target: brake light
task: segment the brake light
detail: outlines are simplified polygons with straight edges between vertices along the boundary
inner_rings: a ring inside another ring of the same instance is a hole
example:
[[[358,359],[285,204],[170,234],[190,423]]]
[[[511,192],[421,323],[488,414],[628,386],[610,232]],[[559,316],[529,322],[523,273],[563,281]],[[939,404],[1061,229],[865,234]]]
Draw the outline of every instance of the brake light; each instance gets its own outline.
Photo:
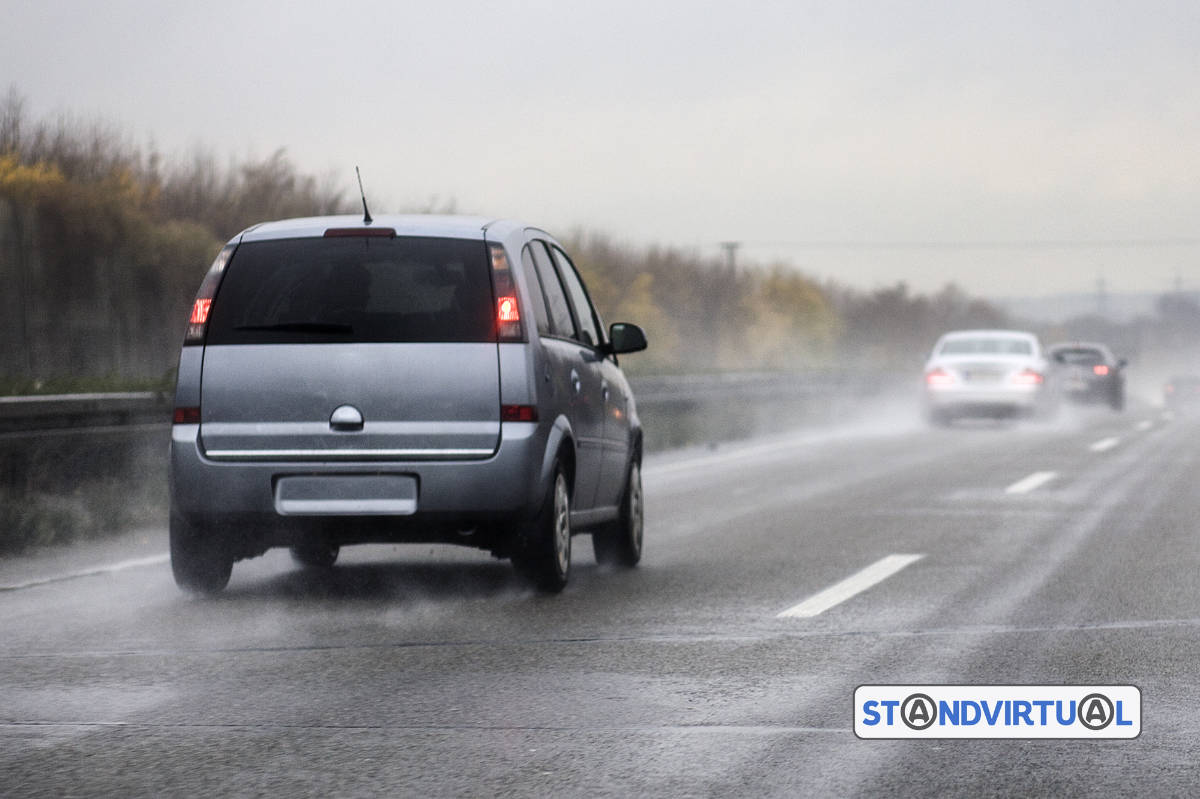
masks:
[[[501,405],[501,420],[505,422],[536,422],[538,418],[537,407],[529,405]]]
[[[502,323],[520,322],[520,316],[515,297],[501,297],[498,301],[498,321]]]
[[[517,342],[525,340],[516,288],[509,262],[503,247],[497,244],[492,244],[489,249],[494,291],[496,299],[498,340],[502,342]]]
[[[329,228],[323,233],[324,237],[377,237],[396,238],[396,231],[392,228],[378,228],[356,227],[354,228]]]
[[[1035,385],[1043,383],[1044,379],[1043,375],[1032,369],[1028,368],[1013,376],[1013,382],[1022,385]]]
[[[187,407],[177,407],[174,409],[173,420],[174,424],[199,424],[201,419],[201,408],[189,406]]]
[[[194,303],[189,322],[190,325],[206,325],[211,306],[212,299],[196,299]]]
[[[1093,371],[1095,375],[1101,376],[1105,376],[1109,374],[1109,367],[1106,365],[1101,364],[1093,366]]]
[[[1165,392],[1169,394],[1174,393],[1175,389],[1174,385],[1170,384],[1165,385]]]
[[[928,386],[933,387],[947,386],[953,384],[955,380],[954,376],[940,368],[929,371],[924,377]]]
[[[230,245],[222,249],[206,274],[198,291],[192,307],[188,325],[183,342],[184,346],[203,344],[213,301],[224,272],[234,248]]]

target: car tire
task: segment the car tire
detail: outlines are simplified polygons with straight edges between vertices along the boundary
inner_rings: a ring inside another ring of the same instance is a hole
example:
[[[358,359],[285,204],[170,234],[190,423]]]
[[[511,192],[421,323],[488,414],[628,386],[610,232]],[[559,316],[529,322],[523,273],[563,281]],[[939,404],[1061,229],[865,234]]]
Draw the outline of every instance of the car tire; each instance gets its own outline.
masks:
[[[172,571],[177,586],[191,593],[201,595],[215,595],[225,588],[230,578],[234,559],[219,537],[215,536],[207,525],[195,525],[189,523],[179,516],[172,514],[169,523],[169,543]]]
[[[620,507],[620,515],[618,521],[595,531],[592,537],[596,563],[627,568],[635,567],[641,559],[643,547],[644,509],[640,462],[636,459],[631,462],[628,472],[626,485]]]
[[[340,553],[340,547],[332,544],[320,544],[316,545],[298,545],[290,548],[293,560],[300,565],[310,568],[321,569],[328,569],[334,566]]]
[[[1120,412],[1124,410],[1125,406],[1125,395],[1124,390],[1118,390],[1113,393],[1110,399],[1110,406],[1113,411]]]
[[[569,580],[571,552],[570,497],[566,473],[560,464],[556,464],[543,504],[535,518],[518,529],[511,558],[517,571],[538,590],[544,593],[560,593]]]

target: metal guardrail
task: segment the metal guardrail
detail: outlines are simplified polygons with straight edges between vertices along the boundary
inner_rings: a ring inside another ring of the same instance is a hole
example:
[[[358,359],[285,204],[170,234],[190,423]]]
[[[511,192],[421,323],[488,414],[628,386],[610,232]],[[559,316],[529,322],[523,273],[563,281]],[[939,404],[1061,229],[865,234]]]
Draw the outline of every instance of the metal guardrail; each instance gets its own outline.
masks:
[[[838,374],[808,373],[787,374],[775,373],[720,373],[704,375],[651,376],[629,378],[638,406],[661,403],[665,404],[696,401],[711,401],[740,398],[753,399],[784,399],[829,394],[846,386],[849,381],[846,376]]]
[[[0,396],[0,432],[20,432],[69,428],[85,428],[169,422],[171,409],[171,397],[167,394],[156,392],[114,392],[106,393],[68,394],[32,396]]]
[[[0,396],[0,433],[24,432],[70,428],[91,428],[169,422],[172,396],[164,392],[115,392],[34,396]],[[649,406],[742,399],[795,399],[831,394],[851,386],[863,387],[864,380],[852,376],[832,374],[727,373],[723,374],[632,377],[630,381],[639,406],[645,408]]]

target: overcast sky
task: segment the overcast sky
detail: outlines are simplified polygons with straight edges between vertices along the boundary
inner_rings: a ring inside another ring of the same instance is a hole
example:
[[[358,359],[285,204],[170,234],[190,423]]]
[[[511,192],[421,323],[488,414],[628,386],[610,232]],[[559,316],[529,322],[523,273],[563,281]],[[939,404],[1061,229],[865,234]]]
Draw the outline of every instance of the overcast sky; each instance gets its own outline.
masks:
[[[1101,276],[1111,291],[1168,289],[1178,276],[1188,289],[1200,289],[1200,7],[1197,2],[801,2],[403,2],[317,3],[1,0],[5,6],[0,41],[0,84],[15,85],[37,117],[65,112],[108,121],[170,156],[185,157],[196,147],[239,157],[264,157],[281,146],[308,173],[336,172],[349,190],[358,163],[375,211],[407,209],[452,199],[461,211],[517,217],[562,234],[579,225],[634,244],[662,243],[718,254],[720,241],[742,241],[741,261],[783,258],[810,274],[868,288],[903,280],[922,291],[953,281],[976,293],[1009,295],[1093,290]]]

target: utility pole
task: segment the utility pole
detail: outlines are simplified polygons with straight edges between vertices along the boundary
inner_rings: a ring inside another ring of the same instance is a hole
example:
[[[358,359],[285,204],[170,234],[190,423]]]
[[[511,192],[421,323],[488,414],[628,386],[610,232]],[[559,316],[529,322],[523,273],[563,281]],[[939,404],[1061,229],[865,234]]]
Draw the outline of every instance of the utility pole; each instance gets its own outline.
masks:
[[[736,255],[741,243],[737,241],[727,241],[720,244],[726,255],[726,261],[728,272],[733,273],[736,269]]]
[[[722,312],[722,304],[728,300],[736,272],[736,257],[740,242],[734,241],[720,242],[720,246],[725,251],[726,263],[724,269],[717,269],[712,277],[706,301],[710,341],[715,355],[720,359],[722,334],[722,319],[726,316]]]

